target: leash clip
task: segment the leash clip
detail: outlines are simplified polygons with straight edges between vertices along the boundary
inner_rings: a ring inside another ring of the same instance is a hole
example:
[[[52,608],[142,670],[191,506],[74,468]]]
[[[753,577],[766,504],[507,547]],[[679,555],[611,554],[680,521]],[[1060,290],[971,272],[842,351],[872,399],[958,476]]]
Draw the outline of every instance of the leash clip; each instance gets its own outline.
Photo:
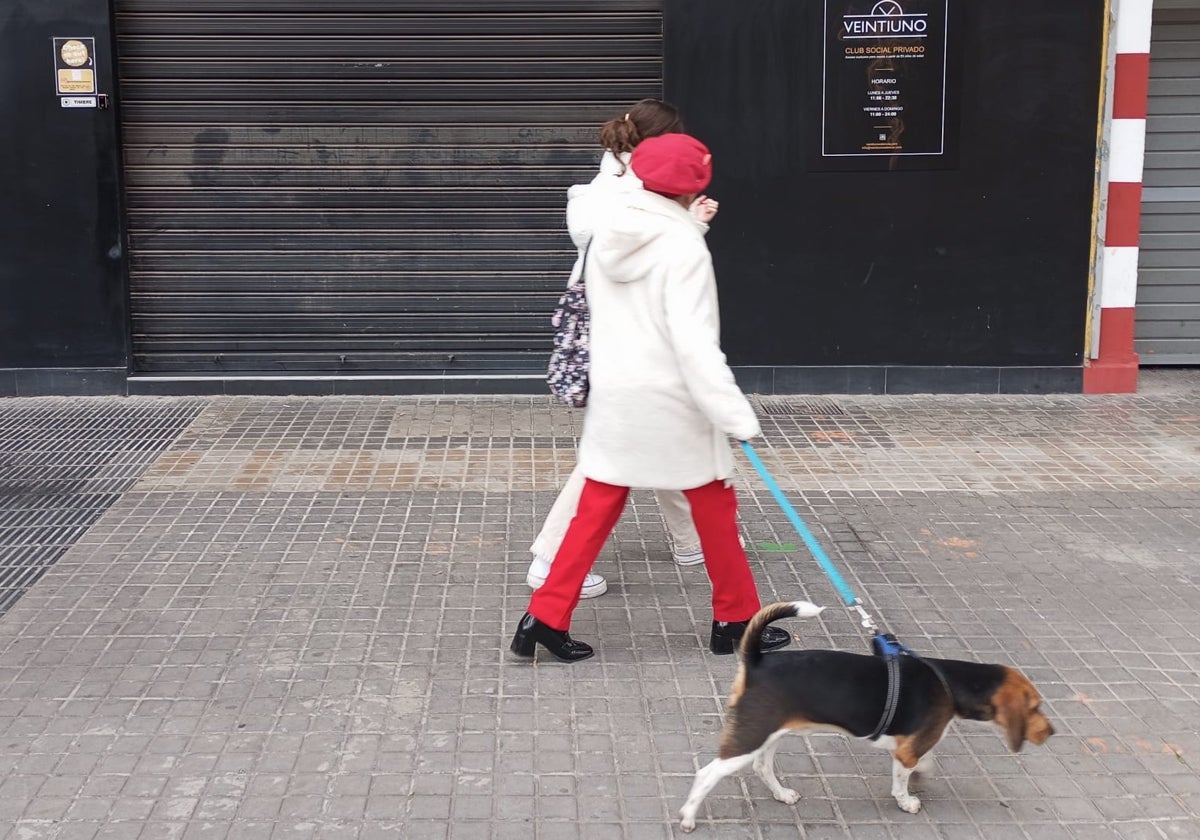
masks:
[[[865,609],[861,601],[856,598],[851,608],[857,611],[861,619],[861,626],[868,631],[874,634],[878,634],[878,629],[873,619]]]

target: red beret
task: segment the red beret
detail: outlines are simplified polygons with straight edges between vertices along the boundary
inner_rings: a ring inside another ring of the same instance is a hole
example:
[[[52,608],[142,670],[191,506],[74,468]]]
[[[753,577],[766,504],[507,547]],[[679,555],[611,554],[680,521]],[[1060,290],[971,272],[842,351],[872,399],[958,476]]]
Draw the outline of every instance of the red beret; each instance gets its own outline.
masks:
[[[687,134],[669,133],[645,139],[634,149],[631,160],[631,166],[635,175],[641,180],[646,190],[670,197],[700,193],[709,185],[712,177],[711,153],[703,143]]]

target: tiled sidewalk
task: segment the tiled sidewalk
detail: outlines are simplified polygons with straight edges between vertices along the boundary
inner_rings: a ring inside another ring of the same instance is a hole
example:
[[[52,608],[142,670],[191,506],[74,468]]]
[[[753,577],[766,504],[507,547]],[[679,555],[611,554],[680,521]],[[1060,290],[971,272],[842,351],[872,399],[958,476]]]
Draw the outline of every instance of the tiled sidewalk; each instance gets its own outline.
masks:
[[[77,471],[67,492],[109,491],[82,537],[38,567],[45,574],[0,619],[0,838],[43,838],[432,838],[670,838],[694,769],[712,757],[734,662],[705,651],[709,588],[702,569],[674,566],[652,496],[638,492],[599,563],[611,592],[579,607],[572,633],[597,645],[596,659],[573,666],[515,661],[506,646],[526,602],[526,548],[573,462],[578,416],[543,399],[517,398],[256,398],[3,401],[0,405],[0,517],[53,488],[36,473],[56,462]],[[920,652],[1017,664],[1040,686],[1059,733],[1044,746],[1009,755],[999,734],[980,724],[956,723],[937,751],[937,774],[920,784],[924,811],[902,814],[889,796],[889,758],[838,736],[794,737],[779,750],[780,777],[803,794],[796,806],[778,804],[750,774],[721,783],[704,805],[694,838],[1027,838],[1200,838],[1200,376],[1184,371],[1147,374],[1137,397],[852,397],[762,400],[763,456],[832,557],[897,635]],[[742,524],[764,600],[806,598],[831,606],[820,619],[790,624],[805,646],[864,648],[851,619],[755,476],[742,470]],[[14,560],[70,503],[34,519],[0,519],[0,556]],[[108,437],[69,433],[71,416],[110,420]]]

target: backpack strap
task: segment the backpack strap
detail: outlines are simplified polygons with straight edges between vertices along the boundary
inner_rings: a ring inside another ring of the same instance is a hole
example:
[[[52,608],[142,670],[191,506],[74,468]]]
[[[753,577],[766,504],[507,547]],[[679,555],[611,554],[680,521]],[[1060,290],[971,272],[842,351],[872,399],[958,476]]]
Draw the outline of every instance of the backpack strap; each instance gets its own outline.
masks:
[[[586,290],[586,280],[587,262],[594,236],[588,242],[585,248],[580,265],[580,274],[573,286],[582,290]]]

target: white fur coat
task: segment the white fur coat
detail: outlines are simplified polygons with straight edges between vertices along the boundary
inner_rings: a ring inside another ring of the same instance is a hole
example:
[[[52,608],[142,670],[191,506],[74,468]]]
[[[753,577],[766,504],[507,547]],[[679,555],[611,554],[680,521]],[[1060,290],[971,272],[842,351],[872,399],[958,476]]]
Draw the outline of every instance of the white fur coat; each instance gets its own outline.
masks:
[[[687,209],[666,198],[643,190],[634,177],[611,179],[625,184],[598,192],[593,188],[575,194],[567,210],[573,239],[580,248],[592,241],[586,272],[587,296],[591,313],[590,392],[578,458],[585,477],[620,486],[686,490],[732,476],[733,461],[728,437],[747,440],[761,433],[752,407],[735,382],[719,344],[718,296],[711,259],[703,234],[708,227],[697,223]]]

